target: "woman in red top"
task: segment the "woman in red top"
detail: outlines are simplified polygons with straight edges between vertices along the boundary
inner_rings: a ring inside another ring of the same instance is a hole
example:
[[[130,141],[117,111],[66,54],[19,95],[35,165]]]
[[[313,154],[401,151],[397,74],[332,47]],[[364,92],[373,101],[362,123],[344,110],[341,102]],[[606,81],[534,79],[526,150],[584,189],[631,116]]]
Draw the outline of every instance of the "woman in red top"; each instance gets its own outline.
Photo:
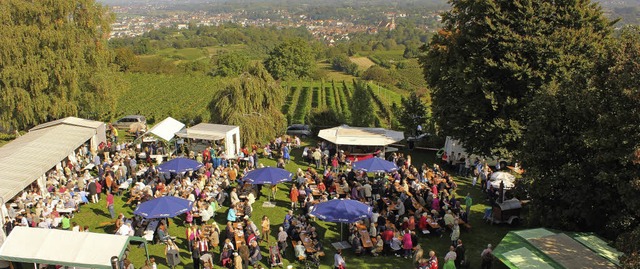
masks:
[[[290,195],[291,205],[292,209],[296,209],[298,201],[299,196],[299,192],[296,186],[294,185],[291,190]]]

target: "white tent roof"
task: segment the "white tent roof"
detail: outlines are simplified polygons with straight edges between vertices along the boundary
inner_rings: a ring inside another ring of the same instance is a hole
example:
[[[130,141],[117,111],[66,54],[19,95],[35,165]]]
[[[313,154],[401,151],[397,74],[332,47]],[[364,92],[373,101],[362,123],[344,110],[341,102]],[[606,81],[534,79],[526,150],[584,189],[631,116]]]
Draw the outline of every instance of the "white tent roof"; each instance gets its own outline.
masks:
[[[148,133],[151,133],[167,141],[171,140],[177,132],[181,131],[186,125],[177,120],[171,117],[168,117],[162,121],[149,130]]]
[[[97,128],[103,123],[95,122],[90,125],[85,124],[81,125],[64,123],[64,119],[55,122],[57,124],[48,123],[44,125],[39,125],[26,134],[19,137],[0,148],[0,196],[7,201],[12,198],[29,185],[55,166],[58,163],[70,155],[85,142],[91,139],[97,132]],[[87,120],[77,119],[83,121],[92,122]]]
[[[111,264],[110,259],[114,256],[121,257],[130,240],[129,236],[124,236],[86,232],[76,232],[54,229],[31,228],[18,226],[14,228],[0,248],[0,260],[30,263],[57,264],[78,267],[111,269]]]
[[[237,126],[226,125],[203,123],[199,124],[176,133],[176,135],[180,137],[196,139],[213,140],[220,140],[226,138],[227,133],[236,129],[240,128]]]
[[[344,125],[332,128],[320,130],[318,136],[332,143],[339,145],[349,145],[372,146],[383,146],[398,142],[404,139],[404,133],[380,128],[352,127]]]

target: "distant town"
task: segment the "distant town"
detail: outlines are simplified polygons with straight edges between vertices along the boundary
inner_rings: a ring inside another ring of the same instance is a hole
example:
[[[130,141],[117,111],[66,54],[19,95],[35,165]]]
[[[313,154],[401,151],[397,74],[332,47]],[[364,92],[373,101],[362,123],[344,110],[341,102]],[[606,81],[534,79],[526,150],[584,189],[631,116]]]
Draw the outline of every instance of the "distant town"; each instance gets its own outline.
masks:
[[[168,6],[148,4],[138,5],[119,5],[111,6],[112,12],[116,13],[116,20],[113,24],[110,38],[139,36],[153,29],[170,28],[187,29],[190,25],[201,26],[216,26],[227,23],[231,23],[244,26],[305,28],[317,39],[329,44],[342,40],[349,40],[354,33],[362,33],[375,34],[382,29],[395,30],[397,20],[406,19],[410,16],[415,18],[418,14],[408,15],[407,13],[390,11],[381,11],[377,14],[378,20],[357,20],[357,18],[345,19],[336,18],[322,19],[315,19],[307,14],[293,13],[285,9],[270,11],[269,17],[257,17],[249,12],[244,10],[228,12],[188,11],[163,12]],[[440,13],[445,10],[434,10],[428,14],[421,14],[417,20],[425,23],[415,26],[430,32],[435,31],[441,19]]]

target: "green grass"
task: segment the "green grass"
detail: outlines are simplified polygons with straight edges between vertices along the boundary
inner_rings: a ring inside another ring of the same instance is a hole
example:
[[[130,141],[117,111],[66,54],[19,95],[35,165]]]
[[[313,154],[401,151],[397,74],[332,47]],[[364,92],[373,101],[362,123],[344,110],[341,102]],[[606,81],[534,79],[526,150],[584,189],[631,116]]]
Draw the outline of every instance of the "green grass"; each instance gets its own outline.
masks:
[[[481,219],[486,205],[479,187],[471,187],[468,179],[458,179],[459,185],[457,192],[457,197],[461,197],[470,192],[476,204],[472,208],[470,223],[474,228],[470,231],[462,231],[461,238],[466,246],[468,255],[472,263],[471,268],[478,268],[480,263],[479,255],[488,242],[495,246],[510,229],[508,226],[490,225],[484,223]],[[274,242],[278,227],[282,222],[290,204],[287,196],[291,183],[280,184],[275,200],[277,206],[273,208],[265,208],[261,206],[266,199],[266,188],[263,189],[263,195],[254,205],[253,220],[258,223],[263,214],[269,216],[272,226],[272,232],[270,236],[270,242]],[[73,220],[81,225],[89,225],[92,231],[97,232],[112,233],[114,228],[110,221],[103,196],[100,203],[81,206],[81,212],[77,213]],[[344,254],[348,268],[412,268],[410,260],[393,257],[372,257],[368,255],[358,257],[348,249]],[[325,247],[326,256],[321,260],[321,268],[331,268],[334,252],[329,243],[339,240],[340,227],[338,224],[317,221],[315,225],[320,233],[324,235],[322,241]],[[171,219],[169,231],[171,235],[178,237],[177,243],[181,249],[181,256],[182,264],[177,268],[191,268],[191,259],[186,249],[183,216]],[[441,262],[448,249],[449,239],[446,235],[441,238],[432,236],[420,237],[420,243],[426,250],[435,250]],[[411,155],[413,165],[420,165],[424,162],[431,164],[436,160],[433,152],[417,152],[406,152]],[[149,245],[150,256],[155,258],[160,268],[169,268],[165,265],[164,250],[164,244]],[[292,162],[286,166],[287,170],[294,171],[298,168],[307,169],[306,163],[300,162],[301,149],[293,149],[292,154]],[[131,246],[130,258],[136,267],[144,265],[144,249]],[[124,205],[128,195],[116,197],[116,213],[122,212],[128,217],[132,216],[133,208]],[[224,229],[227,208],[227,203],[216,212],[215,221]],[[290,246],[285,257],[285,266],[294,260],[292,251]],[[269,166],[275,166],[275,161],[268,159],[259,159],[262,164]],[[263,242],[261,246],[263,257],[267,257],[268,250]],[[214,260],[218,261],[220,249],[214,249]],[[295,268],[303,268],[299,263],[293,263]],[[499,265],[493,268],[506,268]],[[268,268],[268,264],[262,264]]]
[[[333,80],[337,82],[338,81],[351,81],[356,78],[356,77],[346,73],[333,70],[330,64],[326,62],[320,62],[318,63],[317,64],[317,68],[328,71],[327,72],[325,77],[325,81],[331,81]]]
[[[189,48],[179,49],[171,48],[167,48],[158,51],[153,54],[160,56],[164,58],[176,60],[185,60],[190,61],[197,60],[208,57],[210,52],[205,48]]]

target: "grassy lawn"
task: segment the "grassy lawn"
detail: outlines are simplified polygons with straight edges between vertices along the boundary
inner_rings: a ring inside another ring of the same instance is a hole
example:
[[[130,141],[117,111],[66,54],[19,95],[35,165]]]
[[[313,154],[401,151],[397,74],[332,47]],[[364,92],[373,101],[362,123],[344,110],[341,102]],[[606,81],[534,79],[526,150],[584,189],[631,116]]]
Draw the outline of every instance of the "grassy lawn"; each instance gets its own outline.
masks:
[[[488,243],[496,245],[510,229],[510,227],[486,224],[481,220],[486,203],[483,195],[478,187],[471,187],[469,179],[459,179],[458,198],[470,192],[476,204],[471,209],[470,224],[474,227],[469,231],[462,231],[461,238],[466,246],[468,255],[472,263],[471,268],[478,268],[480,263],[480,253]],[[289,207],[288,191],[291,183],[280,184],[276,197],[276,207],[270,208],[262,208],[262,203],[267,199],[266,195],[268,188],[263,188],[263,195],[254,205],[253,219],[258,225],[263,214],[269,216],[272,226],[270,238],[270,243],[274,244],[278,227],[282,222]],[[113,223],[109,218],[104,195],[100,203],[84,205],[72,220],[82,225],[89,225],[91,230],[96,232],[113,233],[114,229]],[[411,261],[402,258],[388,257],[355,256],[354,251],[346,250],[344,256],[349,268],[412,268]],[[334,251],[329,243],[339,241],[340,228],[339,224],[317,221],[316,226],[324,244],[326,256],[322,259],[320,268],[332,268]],[[184,217],[177,217],[170,221],[169,234],[178,237],[177,243],[181,250],[182,264],[177,268],[191,268],[192,264],[191,258],[186,249]],[[448,233],[442,237],[426,236],[420,237],[420,244],[427,250],[435,250],[442,265],[444,256],[448,250],[449,240]],[[167,268],[164,255],[164,244],[149,245],[150,256],[155,258],[160,268]],[[433,152],[417,152],[406,152],[411,155],[414,165],[420,165],[424,162],[431,164],[436,160]],[[144,264],[144,249],[132,245],[129,257],[137,269]],[[306,169],[306,163],[299,161],[301,154],[301,149],[294,149],[291,155],[293,160],[285,167],[290,171],[294,171],[298,168]],[[124,204],[129,196],[125,194],[116,198],[116,213],[122,212],[128,217],[132,216],[133,208]],[[216,212],[215,221],[224,229],[228,204],[226,204]],[[285,267],[293,260],[293,252],[290,246],[285,257]],[[259,159],[265,166],[275,166],[275,160]],[[263,241],[261,245],[263,257],[268,257],[268,249]],[[218,261],[220,249],[216,249],[214,260]],[[295,268],[302,268],[302,264],[293,262]],[[505,268],[501,264],[493,268]],[[267,269],[268,264],[263,264]]]
[[[343,72],[336,71],[331,68],[331,64],[326,62],[318,62],[317,65],[318,68],[324,70],[327,72],[325,78],[326,81],[332,81],[332,80],[337,82],[340,81],[345,81],[350,82],[354,79],[356,79],[357,78],[349,74],[347,74]]]
[[[358,65],[359,69],[364,71],[365,70],[376,64],[368,58],[366,57],[349,57],[350,61]]]

